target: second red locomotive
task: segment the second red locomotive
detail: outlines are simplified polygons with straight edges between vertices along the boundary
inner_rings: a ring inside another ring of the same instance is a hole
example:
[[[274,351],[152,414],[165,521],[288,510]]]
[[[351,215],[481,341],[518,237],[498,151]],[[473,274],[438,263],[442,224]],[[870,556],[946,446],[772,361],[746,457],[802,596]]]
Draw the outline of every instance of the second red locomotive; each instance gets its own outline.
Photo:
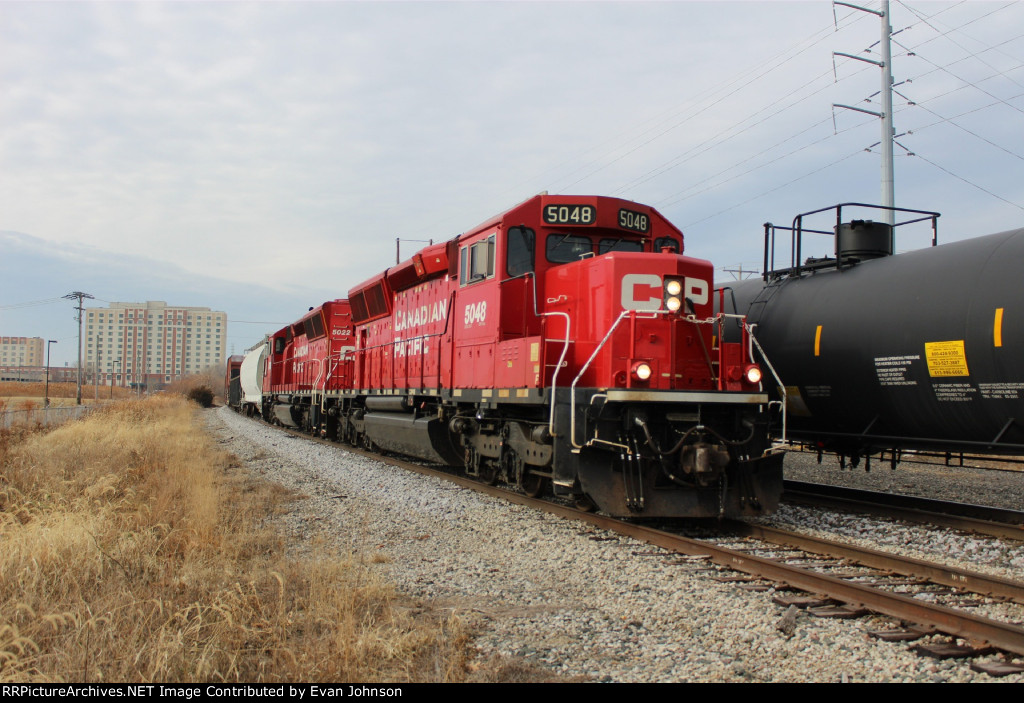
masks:
[[[337,439],[457,466],[486,482],[505,480],[535,495],[547,490],[611,514],[647,517],[691,517],[757,515],[775,510],[782,486],[782,454],[772,448],[768,433],[770,404],[746,333],[736,342],[721,341],[725,316],[714,314],[713,268],[710,262],[683,256],[683,234],[651,207],[615,198],[538,195],[449,241],[429,248],[350,289],[347,301],[330,301],[272,337],[265,364],[263,417]]]

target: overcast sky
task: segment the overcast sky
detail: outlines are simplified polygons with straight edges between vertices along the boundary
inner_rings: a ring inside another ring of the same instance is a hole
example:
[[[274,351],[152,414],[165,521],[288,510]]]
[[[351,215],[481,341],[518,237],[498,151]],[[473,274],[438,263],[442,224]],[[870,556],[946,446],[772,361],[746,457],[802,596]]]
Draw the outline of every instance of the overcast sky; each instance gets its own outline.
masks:
[[[875,15],[841,7],[815,2],[102,2],[0,2],[0,334],[60,339],[53,356],[60,363],[74,358],[75,327],[65,293],[84,289],[100,302],[153,299],[228,311],[230,351],[240,352],[271,330],[394,263],[395,240],[447,239],[538,191],[616,195],[652,205],[685,231],[687,252],[723,266],[760,266],[763,221],[788,224],[795,214],[839,202],[880,200],[879,121],[870,115],[831,108],[835,102],[879,111],[880,70],[871,64],[832,56],[834,50],[876,59],[881,24]],[[947,241],[1024,226],[1024,3],[892,2],[893,45],[897,123],[896,205],[941,211],[940,240]],[[421,244],[403,243],[403,259]]]

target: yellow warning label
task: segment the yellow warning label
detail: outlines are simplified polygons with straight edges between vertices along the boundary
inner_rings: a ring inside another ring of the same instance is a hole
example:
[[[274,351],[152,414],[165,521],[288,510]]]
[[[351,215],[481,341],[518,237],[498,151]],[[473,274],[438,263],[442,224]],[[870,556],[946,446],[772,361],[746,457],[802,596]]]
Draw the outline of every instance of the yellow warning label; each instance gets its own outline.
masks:
[[[954,341],[930,342],[925,344],[925,351],[929,373],[931,377],[944,377],[969,376],[963,339]]]
[[[533,342],[530,346],[530,361],[535,362],[539,360],[539,343]]]
[[[786,395],[786,399],[787,410],[790,414],[801,417],[811,417],[812,415],[803,398],[798,386],[785,386]]]

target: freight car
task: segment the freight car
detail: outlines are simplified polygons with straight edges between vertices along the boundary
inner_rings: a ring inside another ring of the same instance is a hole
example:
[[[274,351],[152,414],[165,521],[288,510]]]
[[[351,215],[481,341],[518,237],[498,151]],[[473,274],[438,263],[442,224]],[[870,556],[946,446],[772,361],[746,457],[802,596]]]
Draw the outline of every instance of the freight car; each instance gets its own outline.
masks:
[[[251,417],[261,415],[263,403],[263,382],[266,352],[269,345],[268,340],[264,339],[247,350],[238,366],[237,375],[232,382],[238,384],[238,391],[228,391],[229,405],[238,412]]]
[[[351,308],[347,299],[336,299],[311,309],[301,319],[269,336],[264,365],[262,412],[265,418],[286,426],[316,429],[326,434],[335,435],[336,421],[327,422],[328,410],[337,410],[336,399],[351,390],[350,375],[353,337]]]
[[[848,218],[851,212],[865,214],[888,208],[850,203],[798,216],[790,229],[765,225],[765,273],[762,278],[732,284],[725,298],[725,310],[746,315],[767,355],[785,383],[789,437],[854,461],[892,448],[894,463],[901,449],[1024,454],[1024,290],[1020,282],[1024,251],[1024,228],[937,246],[937,213],[892,208],[903,221],[894,225]],[[896,228],[921,221],[931,223],[931,247],[893,255]],[[834,255],[800,262],[808,238],[824,234],[835,239]],[[791,233],[790,266],[774,268],[776,237],[781,232]],[[812,217],[828,217],[831,230],[811,229]]]
[[[683,234],[651,207],[613,198],[538,195],[447,242],[433,245],[349,290],[348,298],[320,306],[271,337],[265,363],[261,412],[266,419],[338,440],[457,466],[483,482],[512,482],[534,496],[547,490],[614,515],[688,517],[758,515],[773,511],[781,492],[782,454],[769,442],[770,406],[742,316],[713,315],[712,264],[683,255]],[[725,321],[740,326],[737,342],[722,342]]]
[[[226,362],[225,393],[225,398],[226,404],[233,408],[239,409],[241,402],[241,383],[240,378],[241,366],[244,359],[244,355],[231,355]]]

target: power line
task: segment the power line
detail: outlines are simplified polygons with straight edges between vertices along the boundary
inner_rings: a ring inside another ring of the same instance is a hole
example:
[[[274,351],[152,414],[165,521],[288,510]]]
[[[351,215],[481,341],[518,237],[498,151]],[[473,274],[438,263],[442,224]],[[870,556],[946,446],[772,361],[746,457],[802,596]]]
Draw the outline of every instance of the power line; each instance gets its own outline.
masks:
[[[688,113],[680,120],[669,126],[611,160],[563,187],[571,187],[622,159],[695,118],[756,81],[787,64],[831,35],[832,29],[829,25],[813,32],[807,37],[799,41],[757,66],[741,73],[715,90],[709,91],[704,99],[713,101]],[[669,113],[659,120],[662,124],[682,113],[682,109]],[[640,139],[654,131],[657,127],[653,126],[637,135],[636,139]],[[579,171],[586,167],[579,167],[568,175]],[[692,101],[684,107],[689,108],[696,101]],[[842,18],[847,19],[853,12]],[[859,21],[859,16],[854,22]]]
[[[989,92],[975,83],[962,77],[945,67],[939,65],[924,56],[919,52],[915,52],[916,56],[925,62],[970,86],[994,99],[1012,109],[1018,112],[1024,113],[1022,109]]]
[[[700,190],[687,194],[692,189],[709,182],[718,176],[746,162],[756,158],[816,127],[828,122],[829,117],[812,125],[806,130],[779,142],[748,159],[743,160],[734,164],[728,168],[704,179],[700,183],[692,185],[670,197],[676,199],[672,200],[665,199],[655,204],[659,207],[675,205],[696,196],[717,188],[730,182],[790,157],[806,149],[822,143],[838,135],[865,125],[867,121],[856,124],[839,131],[803,145],[786,153],[744,171],[716,184],[708,185]]]
[[[974,54],[947,35],[956,32],[960,33],[978,43],[984,43],[963,31],[968,26],[1019,3],[1015,2],[1010,2],[983,15],[977,17],[956,27],[951,27],[944,31],[935,26],[928,21],[953,8],[947,8],[932,15],[926,16],[920,11],[910,7],[907,3],[897,0],[898,3],[925,24],[940,34],[917,45],[919,47],[944,37],[960,48],[974,56]],[[985,52],[995,49],[1007,42],[1003,42],[998,45],[986,48]]]
[[[750,203],[763,197],[795,183],[847,160],[863,152],[862,148],[858,150],[810,172],[761,193],[744,201],[696,221],[691,222],[684,226],[683,230]]]
[[[948,123],[986,143],[1020,160],[1024,160],[1024,156],[1016,153],[984,137],[954,121],[955,118],[946,118],[934,111],[922,105],[918,104],[917,106],[929,113],[940,118],[940,122],[933,123],[927,126],[943,123]],[[986,107],[993,107],[993,103]],[[918,131],[924,128],[918,128]]]
[[[52,304],[60,302],[61,298],[52,298],[35,301],[31,301],[2,306],[0,306],[0,310],[12,310],[33,307]]]
[[[643,184],[676,168],[688,162],[714,148],[718,147],[798,105],[830,87],[826,85],[753,123],[731,134],[728,133],[754,118],[771,107],[778,104],[793,94],[786,95],[718,133],[705,142],[692,147],[685,152],[637,177],[615,190],[613,194],[622,193]],[[827,71],[804,84],[801,89],[808,87],[828,73]]]
[[[963,177],[920,155],[915,153],[915,156],[953,177],[977,189],[982,191],[995,198],[1019,209],[1024,210],[1024,206],[1018,204],[1008,200],[977,184]]]
[[[664,200],[657,205],[662,206],[666,204],[673,205],[695,196],[696,195],[720,186],[742,176],[776,162],[812,145],[825,140],[818,140],[818,141],[795,150],[785,155],[779,157],[759,166],[752,167],[744,172],[731,177],[724,182],[713,185],[709,185],[706,187],[695,193],[686,194],[686,193],[701,184],[697,184],[681,191],[676,194],[683,197],[678,197],[672,200]],[[854,154],[844,157],[838,161],[835,161],[826,166],[792,180],[780,186],[771,189],[731,207],[704,218],[691,223],[687,226],[695,225],[722,214],[736,208],[749,203],[755,200],[778,190],[795,182],[821,171],[822,170],[838,163],[852,157]],[[985,93],[997,101],[997,103],[1007,104],[1006,101],[982,89],[968,81],[961,78],[951,71],[946,67],[940,66],[926,59],[923,59],[934,67],[933,70],[928,72],[929,73],[936,71],[944,71],[952,75],[970,86],[978,89]],[[970,185],[979,189],[1010,204],[1016,205],[1016,204],[1004,199],[992,192],[987,190],[982,187],[954,174],[932,162],[925,159],[927,161],[938,168],[939,168]],[[980,135],[975,134],[961,125],[954,123],[954,126],[956,126],[984,141],[1014,156],[1021,157],[1010,150],[1004,148]],[[974,19],[962,26],[976,22],[997,12],[1011,5],[1005,5]],[[735,166],[729,168],[719,172],[716,176],[726,172]],[[926,111],[931,112],[937,116],[942,117],[939,115],[926,108]],[[757,155],[758,156],[767,152],[768,150],[764,150]],[[956,64],[967,59],[959,59]],[[706,179],[702,182],[706,183],[711,179]],[[943,12],[953,8],[947,8],[942,11]],[[1003,42],[996,46],[999,46],[1008,42]],[[706,151],[713,147],[709,147],[702,151]],[[928,25],[934,29],[935,29],[934,25]],[[789,140],[784,140],[779,144],[783,143]],[[1000,71],[1000,74],[1005,75],[1005,73]],[[991,49],[985,49],[985,51],[989,51]],[[922,42],[922,45],[926,43],[928,42]],[[936,13],[936,15],[941,14],[941,13]],[[1011,105],[1009,106],[1018,109]],[[984,79],[988,81],[988,78]]]

